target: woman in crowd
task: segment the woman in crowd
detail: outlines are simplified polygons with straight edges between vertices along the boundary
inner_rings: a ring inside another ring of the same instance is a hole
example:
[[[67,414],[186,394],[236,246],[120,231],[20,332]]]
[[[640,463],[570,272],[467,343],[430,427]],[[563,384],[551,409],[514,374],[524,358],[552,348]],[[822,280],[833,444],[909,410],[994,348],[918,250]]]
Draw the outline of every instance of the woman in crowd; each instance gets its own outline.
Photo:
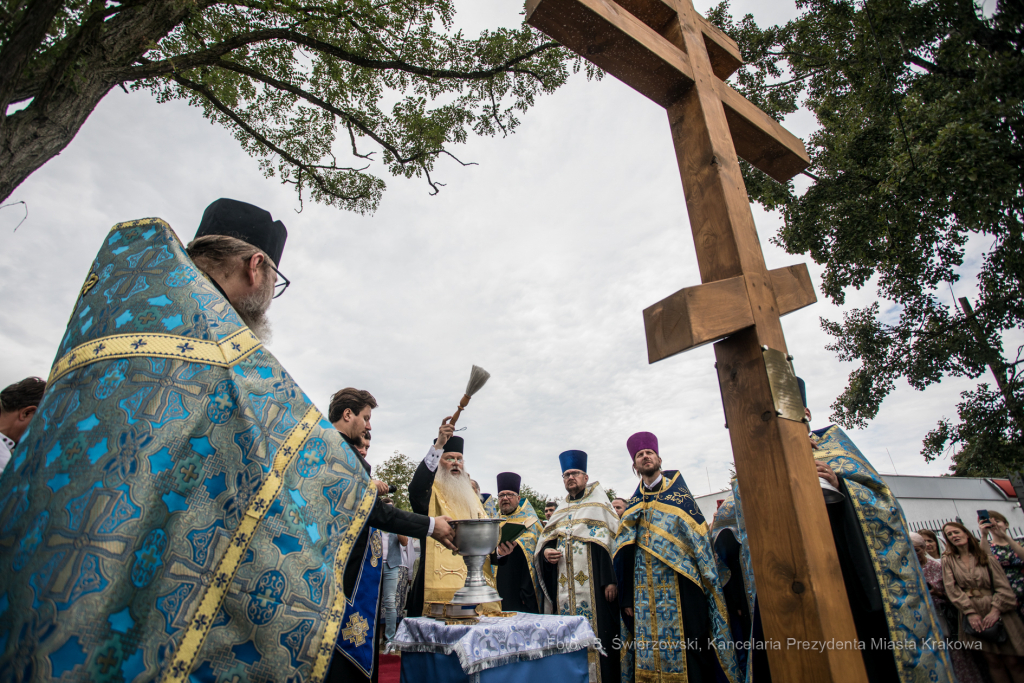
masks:
[[[1024,617],[1024,569],[1024,549],[1019,542],[1011,537],[1008,532],[1008,523],[1006,517],[997,511],[989,511],[989,522],[979,518],[979,527],[983,533],[981,544],[998,562],[1004,571],[1017,599],[1017,613]]]
[[[980,646],[994,683],[1024,683],[1024,624],[1016,610],[1016,598],[1000,565],[991,559],[965,527],[957,522],[947,522],[942,529],[947,548],[942,558],[943,584],[949,600],[960,612],[960,640],[975,647]],[[968,626],[982,638],[967,634]]]
[[[925,550],[930,557],[936,560],[940,559],[942,550],[936,533],[930,529],[923,529],[918,532],[925,540]]]
[[[948,601],[943,583],[942,563],[927,554],[927,537],[919,533],[911,533],[910,538],[913,544],[932,598],[936,608],[937,616],[943,635],[947,641],[957,638],[958,634],[956,627],[957,611]],[[950,648],[949,652],[956,678],[959,683],[983,683],[984,679],[971,653],[956,649]]]
[[[909,538],[912,542],[931,596],[936,607],[943,634],[948,637],[950,636],[950,626],[947,622],[944,607],[949,604],[946,595],[942,575],[942,563],[930,557],[926,551],[927,541],[921,533],[911,533]]]

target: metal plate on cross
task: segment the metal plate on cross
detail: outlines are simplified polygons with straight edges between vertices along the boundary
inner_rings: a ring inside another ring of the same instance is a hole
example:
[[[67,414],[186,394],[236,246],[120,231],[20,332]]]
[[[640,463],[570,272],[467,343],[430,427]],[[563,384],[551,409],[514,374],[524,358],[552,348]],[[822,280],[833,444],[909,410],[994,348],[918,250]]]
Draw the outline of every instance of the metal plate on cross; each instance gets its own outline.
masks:
[[[764,346],[762,351],[776,414],[781,418],[799,422],[804,422],[804,408],[797,379],[789,356],[783,352]]]

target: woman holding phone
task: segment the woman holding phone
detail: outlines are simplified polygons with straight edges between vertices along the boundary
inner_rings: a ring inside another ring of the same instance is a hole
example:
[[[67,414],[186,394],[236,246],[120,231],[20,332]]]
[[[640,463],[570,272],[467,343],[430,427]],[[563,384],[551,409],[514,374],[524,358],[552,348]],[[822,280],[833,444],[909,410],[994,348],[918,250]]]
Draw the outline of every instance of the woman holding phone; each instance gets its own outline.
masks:
[[[979,515],[978,525],[982,532],[981,546],[988,551],[998,562],[1003,569],[1017,598],[1017,611],[1024,618],[1024,547],[1008,533],[1008,522],[1005,516],[998,512],[989,510],[979,512],[987,512],[987,518]]]

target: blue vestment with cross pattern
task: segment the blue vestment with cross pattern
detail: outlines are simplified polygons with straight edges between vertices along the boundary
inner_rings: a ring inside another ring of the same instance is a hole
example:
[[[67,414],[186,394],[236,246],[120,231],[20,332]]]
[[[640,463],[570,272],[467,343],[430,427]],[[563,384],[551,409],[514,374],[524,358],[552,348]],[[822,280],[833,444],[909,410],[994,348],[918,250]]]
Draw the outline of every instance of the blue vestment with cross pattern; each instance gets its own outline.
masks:
[[[340,576],[376,496],[358,459],[275,358],[243,324],[219,290],[198,270],[169,226],[157,218],[116,225],[103,242],[73,310],[40,407],[0,480],[0,680],[125,681],[318,681],[326,672],[344,608]]]

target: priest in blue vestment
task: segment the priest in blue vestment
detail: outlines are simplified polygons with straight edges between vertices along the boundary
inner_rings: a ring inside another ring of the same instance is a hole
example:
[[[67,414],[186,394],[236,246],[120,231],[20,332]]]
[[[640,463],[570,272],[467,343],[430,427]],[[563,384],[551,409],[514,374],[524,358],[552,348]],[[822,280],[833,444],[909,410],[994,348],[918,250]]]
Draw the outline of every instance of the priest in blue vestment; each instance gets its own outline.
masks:
[[[623,656],[623,679],[631,681],[668,680],[692,683],[713,683],[718,680],[740,683],[742,676],[735,658],[719,567],[710,540],[708,527],[679,471],[663,470],[657,438],[648,431],[631,435],[626,444],[635,469],[641,478],[640,486],[628,501],[614,545],[614,556],[622,572],[620,603],[626,616],[633,620],[633,632],[626,634]]]
[[[747,683],[770,683],[771,677],[767,650],[756,595],[749,544],[746,540],[746,532],[736,511],[739,505],[738,487],[735,478],[732,483],[733,491],[722,500],[712,522],[711,536],[714,548],[719,560],[728,570],[728,575],[723,574],[723,592],[728,612],[733,640],[746,645],[736,648],[737,663]]]
[[[933,602],[911,541],[901,506],[882,478],[838,425],[831,426],[809,432],[814,459],[820,476],[842,494],[826,504],[839,562],[858,638],[866,647],[861,651],[870,683],[906,683],[923,680],[946,683],[954,679],[949,654],[945,649]],[[807,404],[805,383],[800,379],[800,387],[809,426],[811,417]],[[741,504],[736,512],[741,518],[743,513]]]
[[[496,565],[495,574],[496,587],[501,597],[503,611],[532,613],[540,613],[539,597],[541,593],[533,559],[539,537],[543,532],[543,528],[528,498],[520,496],[521,476],[512,472],[502,472],[497,475],[498,503],[498,515],[508,523],[524,525],[525,530],[512,541],[499,545],[492,559],[492,565]]]
[[[908,534],[906,521],[899,503],[882,478],[839,426],[831,426],[808,432],[819,477],[830,485],[826,507],[841,571],[868,678],[871,683],[910,683],[918,681],[952,683],[955,679],[930,593]],[[756,578],[753,574],[746,534],[741,493],[744,483],[734,480],[731,504],[721,522],[716,521],[716,528],[736,534],[749,604],[756,610]],[[799,380],[807,422],[811,419],[803,380]]]
[[[344,615],[343,571],[377,496],[355,454],[264,345],[270,332],[266,314],[272,298],[288,285],[279,271],[287,231],[260,207],[224,198],[206,208],[196,238],[186,250],[168,224],[154,217],[117,224],[105,237],[81,287],[36,414],[0,480],[0,680],[41,681],[321,681],[327,671]]]

